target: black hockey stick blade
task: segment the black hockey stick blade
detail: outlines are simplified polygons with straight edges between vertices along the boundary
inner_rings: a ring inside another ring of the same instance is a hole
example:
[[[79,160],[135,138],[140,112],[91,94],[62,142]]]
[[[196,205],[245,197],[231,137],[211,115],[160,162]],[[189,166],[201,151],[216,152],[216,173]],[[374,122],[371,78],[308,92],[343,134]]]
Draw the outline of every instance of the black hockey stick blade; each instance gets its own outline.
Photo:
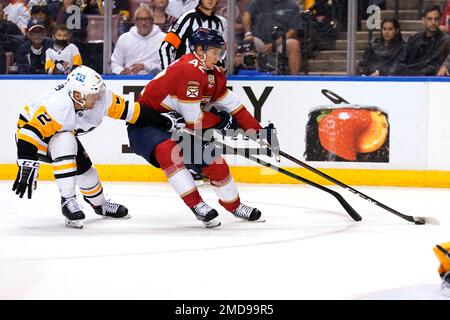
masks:
[[[433,217],[426,217],[416,216],[412,216],[413,220],[411,221],[410,219],[409,221],[413,222],[418,225],[428,224],[433,225],[440,225],[440,224],[439,220]],[[408,217],[407,215],[406,217]]]
[[[417,225],[429,224],[436,225],[440,224],[436,218],[432,217],[417,217],[406,215],[397,211],[378,201],[353,188],[338,180],[315,168],[296,158],[280,150],[279,154],[285,158],[309,170],[327,180],[334,183],[339,186],[343,188],[384,209],[396,215],[401,218],[414,223]]]
[[[356,221],[361,221],[362,219],[362,218],[350,205],[343,197],[342,195],[336,192],[335,196],[336,198],[344,208],[351,217]]]
[[[339,202],[352,219],[356,221],[361,221],[362,218],[339,193],[307,179],[277,166],[267,162],[259,158],[243,152],[239,149],[232,147],[219,141],[212,139],[214,140],[206,140],[211,143],[212,143],[218,147],[223,149],[224,147],[227,154],[233,154],[238,155],[252,161],[288,176],[294,179],[319,189],[328,193],[335,197]],[[187,129],[180,130],[198,139],[205,141],[202,136],[197,135],[196,133],[191,130]]]

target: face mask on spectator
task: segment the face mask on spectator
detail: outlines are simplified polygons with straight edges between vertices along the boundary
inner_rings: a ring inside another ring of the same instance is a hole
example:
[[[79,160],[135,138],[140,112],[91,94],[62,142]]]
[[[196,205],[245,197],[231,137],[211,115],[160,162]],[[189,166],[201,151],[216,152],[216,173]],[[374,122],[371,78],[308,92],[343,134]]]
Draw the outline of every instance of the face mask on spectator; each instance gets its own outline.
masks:
[[[66,39],[62,40],[58,39],[55,39],[54,42],[57,46],[64,47],[66,47],[68,45],[69,41]]]

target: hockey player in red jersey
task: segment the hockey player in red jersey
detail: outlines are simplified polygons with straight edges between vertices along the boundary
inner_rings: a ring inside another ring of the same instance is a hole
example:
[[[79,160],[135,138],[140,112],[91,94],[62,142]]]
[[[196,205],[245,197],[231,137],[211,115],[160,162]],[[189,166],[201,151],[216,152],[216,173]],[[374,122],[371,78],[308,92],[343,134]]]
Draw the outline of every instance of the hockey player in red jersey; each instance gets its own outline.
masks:
[[[241,128],[245,130],[252,129],[257,133],[262,129],[259,123],[246,109],[235,95],[226,86],[226,76],[215,64],[221,59],[224,48],[224,39],[218,32],[210,29],[200,28],[195,31],[189,39],[191,53],[183,56],[168,67],[147,84],[139,98],[139,102],[142,107],[147,107],[171,115],[174,123],[180,123],[184,121],[189,129],[215,129],[224,130]],[[210,180],[222,206],[237,217],[250,221],[260,220],[261,212],[257,209],[241,203],[239,194],[226,162],[220,154],[209,160],[194,161],[198,153],[193,152],[194,160],[186,161],[187,150],[182,150],[166,131],[153,127],[139,127],[135,125],[128,125],[128,131],[131,148],[149,162],[163,170],[168,178],[169,182],[178,194],[199,220],[203,222],[207,228],[219,226],[220,222],[215,219],[218,215],[217,211],[205,203],[198,192],[193,179],[186,167],[194,167]],[[206,111],[205,107],[211,104],[218,110],[216,114]]]

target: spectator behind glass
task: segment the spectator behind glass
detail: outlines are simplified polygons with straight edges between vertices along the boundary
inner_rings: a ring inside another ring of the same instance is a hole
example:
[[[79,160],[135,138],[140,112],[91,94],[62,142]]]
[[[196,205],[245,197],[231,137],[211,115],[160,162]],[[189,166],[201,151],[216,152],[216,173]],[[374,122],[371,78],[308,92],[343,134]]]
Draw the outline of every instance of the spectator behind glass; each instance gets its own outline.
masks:
[[[244,30],[242,22],[242,16],[251,0],[235,0],[235,38],[237,44],[244,38]],[[217,5],[215,9],[216,14],[225,18],[228,19],[228,15],[227,0],[219,0]]]
[[[53,31],[54,23],[52,19],[51,18],[50,19],[48,6],[46,4],[44,5],[34,5],[31,9],[31,19],[36,19],[44,22],[44,24],[46,31],[46,36],[51,37]]]
[[[130,13],[129,0],[112,0],[112,11],[113,15],[120,14],[120,22],[119,35],[129,31],[132,26],[129,20]],[[96,15],[104,15],[104,11],[105,1],[99,0],[84,0],[84,2],[81,6],[84,14],[91,15],[91,14]]]
[[[12,22],[16,24],[22,32],[24,34],[25,34],[27,25],[30,18],[30,14],[26,6],[23,1],[14,0],[10,0],[8,5],[4,8],[4,13],[7,17],[7,20]]]
[[[155,74],[162,70],[158,52],[160,45],[166,34],[161,31],[158,26],[153,24],[153,18],[152,11],[149,6],[145,4],[141,4],[135,12],[135,26],[128,32],[120,36],[118,40],[111,59],[111,69],[114,74],[130,75],[141,74],[139,75],[150,74]]]
[[[77,3],[77,0],[63,0],[59,3],[53,3],[49,6],[50,16],[58,25],[65,24],[72,33],[72,37],[71,39],[74,44],[79,44],[85,42],[87,35],[86,29],[88,24],[88,20],[85,14],[81,12],[81,9]],[[73,25],[74,22],[79,20],[74,18],[72,15],[78,11],[79,9],[81,13],[80,18],[80,26]],[[73,6],[79,7],[77,8],[71,6]]]
[[[242,20],[245,32],[244,36],[244,40],[254,41],[257,51],[263,54],[267,54],[273,51],[272,44],[272,32],[275,27],[281,28],[286,31],[288,63],[291,75],[297,75],[301,64],[300,47],[300,43],[297,37],[297,30],[302,29],[301,22],[301,17],[296,3],[291,0],[253,0],[249,5],[246,12],[244,12]],[[281,53],[281,37],[278,37],[276,41],[277,51]]]
[[[48,0],[29,0],[27,5],[29,10],[31,11],[34,5],[35,6],[46,6],[48,4],[47,1]]]
[[[163,32],[167,33],[169,30],[171,26],[176,20],[176,18],[166,13],[166,9],[168,5],[168,0],[152,0],[151,3],[151,8],[153,9],[154,15],[154,24],[158,26]]]
[[[77,46],[70,42],[70,32],[66,25],[58,25],[54,27],[53,37],[53,46],[46,50],[46,54],[45,71],[49,74],[68,74],[76,67],[82,64],[82,59]]]
[[[439,24],[441,19],[441,8],[437,5],[429,5],[424,11],[422,21],[425,27],[425,31],[417,33],[409,38],[405,49],[397,64],[395,64],[392,73],[395,75],[420,76],[432,76],[437,75],[439,71],[450,51],[449,41],[447,35],[443,33],[439,28]]]
[[[403,40],[399,23],[396,18],[387,18],[382,21],[381,30],[381,37],[369,43],[369,45],[366,49],[358,67],[358,74],[363,75],[372,76],[387,75],[391,73],[391,70],[395,63],[397,58],[401,56],[406,44]]]
[[[16,24],[10,21],[7,21],[3,12],[3,6],[4,5],[0,4],[0,47],[6,52],[10,51],[15,52],[22,42],[24,42],[23,35],[21,31]]]
[[[23,74],[45,74],[45,51],[52,46],[52,41],[45,37],[46,30],[45,29],[45,23],[43,20],[31,19],[28,25],[26,35],[28,41],[19,47],[16,53],[16,65],[18,68],[18,73]]]
[[[83,4],[81,6],[85,14],[97,14],[104,15],[104,11],[105,1],[99,0],[84,0]],[[127,0],[112,0],[112,13],[115,14],[124,14],[128,16],[129,16],[129,1]]]
[[[169,0],[169,3],[167,8],[166,11],[167,14],[176,17],[174,18],[178,18],[185,13],[190,10],[194,9],[199,4],[199,0]]]
[[[236,54],[234,57],[234,70],[233,74],[245,75],[249,75],[258,74],[257,70],[258,66],[258,62],[255,45],[252,41],[246,40],[242,40],[239,44],[236,49]]]

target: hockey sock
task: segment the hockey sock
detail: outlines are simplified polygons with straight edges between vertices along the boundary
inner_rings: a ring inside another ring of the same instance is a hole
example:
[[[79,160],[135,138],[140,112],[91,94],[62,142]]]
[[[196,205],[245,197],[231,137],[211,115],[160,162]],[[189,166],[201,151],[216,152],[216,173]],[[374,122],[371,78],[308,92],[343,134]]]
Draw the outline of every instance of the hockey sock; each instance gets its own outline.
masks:
[[[86,172],[82,174],[77,176],[77,183],[80,189],[80,191],[83,195],[86,201],[88,201],[91,205],[96,206],[104,205],[106,201],[104,195],[102,185],[98,177],[98,173],[95,167],[91,166]]]
[[[228,165],[222,157],[217,157],[213,163],[206,167],[202,169],[203,174],[209,178],[212,185],[215,187],[214,190],[219,199],[219,203],[228,211],[232,212],[239,206],[240,202],[239,194],[235,183],[230,173]]]
[[[192,208],[202,201],[202,199],[197,189],[194,181],[190,173],[183,164],[178,145],[173,141],[169,139],[160,144],[155,148],[154,155],[168,179],[168,181],[173,188],[186,204],[190,208]]]
[[[61,197],[66,198],[70,198],[75,197],[76,193],[75,191],[76,181],[76,175],[77,167],[75,157],[62,157],[55,159],[52,163],[53,171],[55,179],[60,191]]]

